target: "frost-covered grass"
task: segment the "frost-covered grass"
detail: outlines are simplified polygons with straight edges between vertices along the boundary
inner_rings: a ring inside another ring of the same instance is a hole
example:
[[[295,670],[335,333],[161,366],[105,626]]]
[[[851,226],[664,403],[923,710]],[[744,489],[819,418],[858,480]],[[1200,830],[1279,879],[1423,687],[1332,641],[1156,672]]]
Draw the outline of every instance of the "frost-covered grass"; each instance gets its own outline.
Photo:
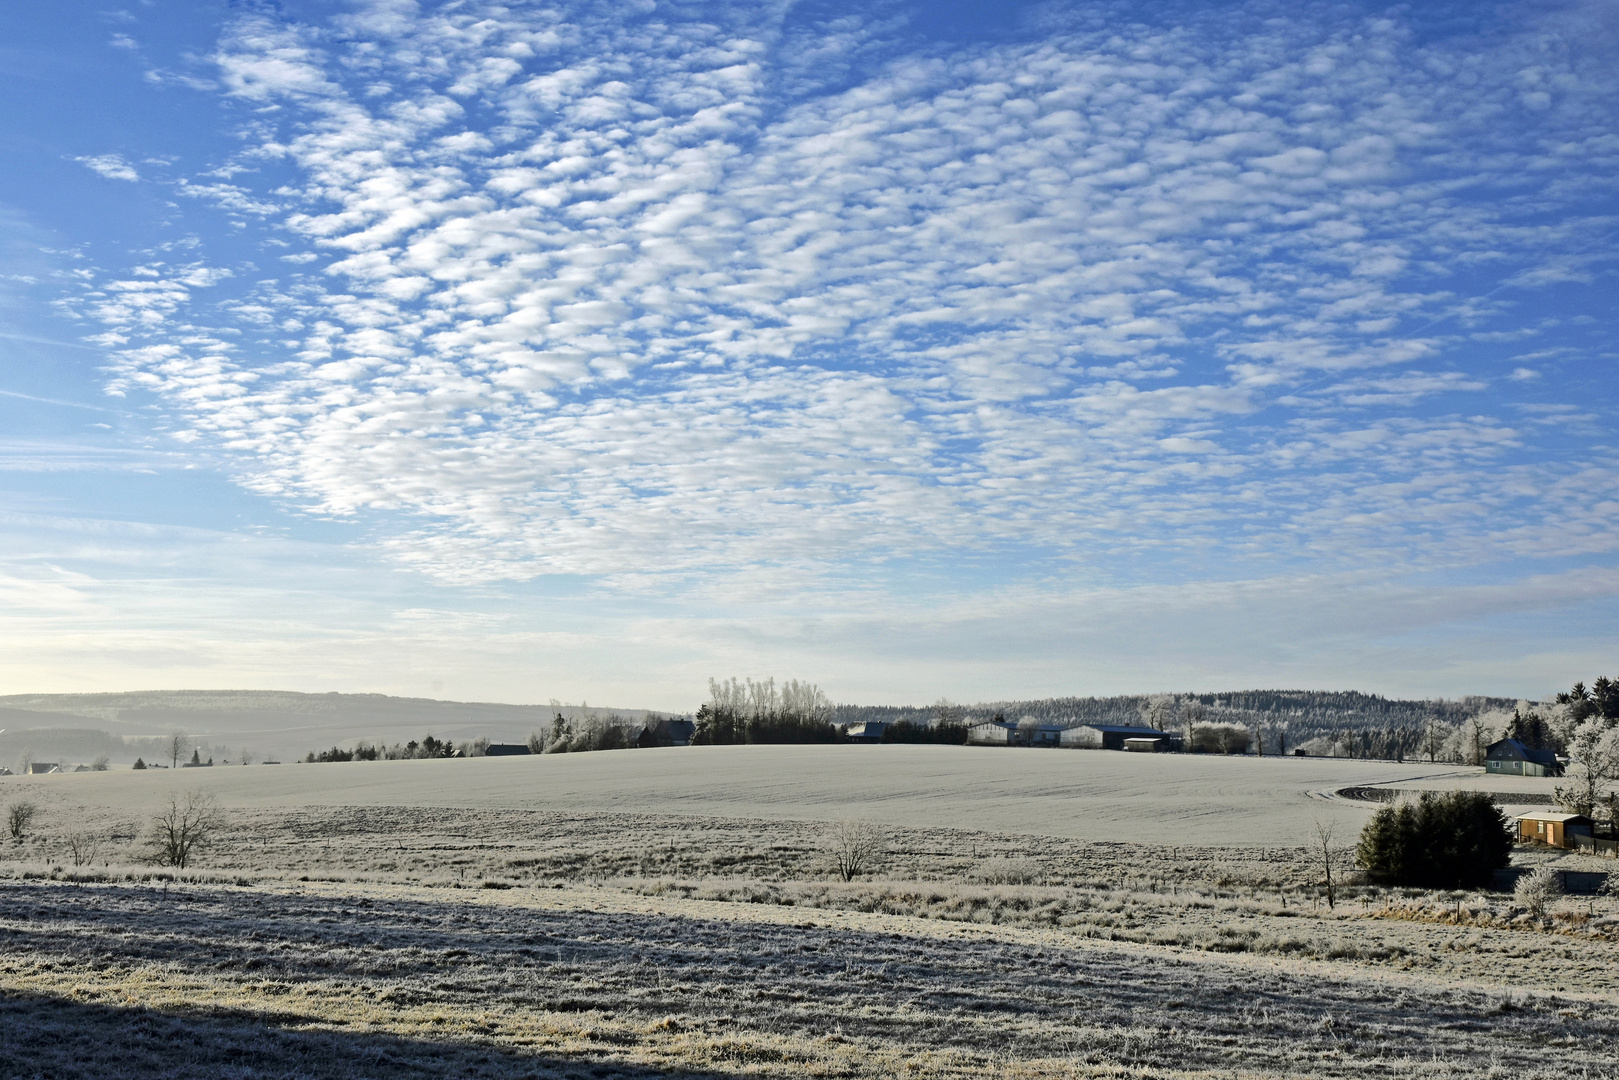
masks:
[[[234,808],[200,863],[181,872],[140,862],[142,818],[123,807],[47,803],[36,835],[0,849],[0,1075],[114,1077],[622,1076],[1409,1077],[1619,1075],[1619,906],[1612,899],[1563,898],[1538,920],[1513,910],[1511,894],[1390,892],[1352,883],[1326,908],[1317,856],[1303,847],[1142,845],[945,828],[891,828],[877,874],[846,883],[832,879],[824,822],[475,808],[301,806]],[[73,866],[68,836],[105,836],[97,860]]]
[[[1519,1076],[1610,1075],[1619,1027],[1610,1000],[1396,977],[1351,961],[1256,963],[1256,958],[1091,940],[1063,930],[961,925],[883,915],[644,896],[594,886],[500,890],[294,883],[274,888],[161,882],[85,885],[34,879],[0,883],[0,1071],[8,1075],[141,1076],[938,1076]],[[1354,920],[1333,929],[1353,937]]]

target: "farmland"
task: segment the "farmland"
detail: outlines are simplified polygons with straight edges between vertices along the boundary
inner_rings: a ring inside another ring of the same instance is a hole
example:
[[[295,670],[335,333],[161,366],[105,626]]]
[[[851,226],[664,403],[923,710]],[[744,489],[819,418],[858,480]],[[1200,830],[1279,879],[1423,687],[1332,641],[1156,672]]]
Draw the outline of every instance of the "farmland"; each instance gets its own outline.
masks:
[[[1223,759],[932,747],[729,747],[503,759],[280,766],[8,779],[0,799],[25,792],[41,806],[38,830],[0,858],[0,1073],[30,1076],[1052,1076],[1612,1076],[1619,1039],[1619,910],[1609,898],[1567,899],[1544,919],[1527,919],[1498,894],[1422,895],[1351,886],[1327,909],[1307,832],[1317,818],[1337,822],[1347,844],[1371,807],[1323,796],[1343,786],[1461,782],[1457,769],[1347,761]],[[176,783],[216,791],[224,821],[204,859],[182,872],[138,863],[138,837],[155,804]],[[841,882],[827,862],[828,823],[850,815],[885,822],[887,850],[875,872]],[[87,832],[106,839],[96,858],[74,867],[66,837]]]
[[[1453,766],[1324,758],[1271,759],[895,745],[675,747],[560,756],[232,767],[185,771],[178,781],[212,787],[229,807],[385,806],[670,814],[799,821],[868,817],[901,826],[931,826],[1143,843],[1297,845],[1307,842],[1316,817],[1358,829],[1368,809],[1320,797],[1347,786],[1390,784],[1438,785],[1477,777],[1478,770]],[[120,772],[35,779],[41,790],[84,805],[135,811],[148,807],[167,774]]]

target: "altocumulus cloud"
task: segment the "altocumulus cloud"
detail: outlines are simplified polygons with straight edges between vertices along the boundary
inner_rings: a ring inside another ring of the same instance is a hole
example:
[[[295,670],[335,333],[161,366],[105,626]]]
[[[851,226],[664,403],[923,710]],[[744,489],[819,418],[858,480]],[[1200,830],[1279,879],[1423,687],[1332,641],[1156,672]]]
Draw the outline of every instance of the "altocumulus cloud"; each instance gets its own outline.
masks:
[[[790,5],[468,4],[368,3],[321,24],[246,14],[224,28],[205,85],[237,109],[247,146],[217,174],[175,182],[266,235],[290,240],[273,278],[237,265],[152,260],[96,279],[74,302],[118,356],[117,390],[157,396],[184,437],[234,452],[244,483],[327,514],[372,516],[399,560],[456,581],[586,574],[634,587],[770,581],[850,584],[900,560],[930,563],[968,552],[1027,572],[1123,582],[1175,579],[1192,550],[1253,567],[1348,573],[1394,560],[1411,569],[1611,551],[1618,509],[1613,458],[1513,409],[1531,337],[1575,363],[1589,347],[1560,321],[1524,315],[1549,289],[1609,273],[1619,150],[1611,31],[1595,6],[1449,38],[1339,6],[1164,8],[1134,22],[1112,7],[1058,6],[996,42],[942,44],[912,35],[897,11],[809,20]],[[136,178],[121,159],[85,160],[106,177]]]

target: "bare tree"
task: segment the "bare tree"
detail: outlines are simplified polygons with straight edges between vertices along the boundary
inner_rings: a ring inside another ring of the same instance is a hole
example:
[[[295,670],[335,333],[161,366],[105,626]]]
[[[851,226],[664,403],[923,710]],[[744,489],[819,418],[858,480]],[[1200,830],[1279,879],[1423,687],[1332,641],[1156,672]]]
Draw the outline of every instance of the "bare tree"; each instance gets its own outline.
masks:
[[[6,813],[7,828],[14,841],[20,844],[38,812],[38,808],[35,803],[25,800],[16,800],[8,805]]]
[[[1483,719],[1480,715],[1475,715],[1468,720],[1468,733],[1470,737],[1471,752],[1467,763],[1475,766],[1483,763],[1485,751],[1485,731]]]
[[[110,764],[110,757],[104,754],[97,757],[92,764],[91,769],[98,772],[103,771],[108,771]]]
[[[200,849],[204,848],[221,823],[222,817],[215,797],[211,791],[192,789],[184,793],[171,792],[165,805],[153,818],[148,843],[154,863],[184,869]]]
[[[880,826],[870,822],[855,820],[843,820],[835,825],[829,841],[829,853],[842,880],[847,882],[862,873],[872,870],[885,850],[885,839]]]
[[[1335,905],[1335,895],[1332,874],[1332,847],[1336,834],[1336,824],[1316,819],[1314,827],[1314,832],[1321,850],[1325,872],[1326,896],[1330,911]]]
[[[171,768],[177,768],[188,744],[187,738],[182,732],[176,731],[168,739],[165,744],[166,751],[171,760]]]
[[[1423,748],[1427,754],[1431,764],[1435,761],[1443,742],[1441,735],[1440,723],[1437,718],[1430,717],[1426,722],[1423,738]]]
[[[90,865],[97,857],[101,849],[101,838],[94,833],[86,832],[79,832],[68,835],[67,841],[74,866]]]

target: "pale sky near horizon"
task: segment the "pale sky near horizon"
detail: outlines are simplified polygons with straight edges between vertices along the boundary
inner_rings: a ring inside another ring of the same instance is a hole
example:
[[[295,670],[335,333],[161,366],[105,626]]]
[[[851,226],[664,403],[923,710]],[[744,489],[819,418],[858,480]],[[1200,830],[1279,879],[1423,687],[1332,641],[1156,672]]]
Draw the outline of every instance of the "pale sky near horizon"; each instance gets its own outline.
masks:
[[[1619,669],[1619,455],[1614,446],[1619,313],[1619,4],[1013,3],[413,3],[406,0],[84,3],[8,6],[0,32],[0,587],[0,693],[236,686],[692,709],[713,675],[810,679],[844,702],[894,703],[1255,687],[1355,689],[1401,696],[1540,695]]]

